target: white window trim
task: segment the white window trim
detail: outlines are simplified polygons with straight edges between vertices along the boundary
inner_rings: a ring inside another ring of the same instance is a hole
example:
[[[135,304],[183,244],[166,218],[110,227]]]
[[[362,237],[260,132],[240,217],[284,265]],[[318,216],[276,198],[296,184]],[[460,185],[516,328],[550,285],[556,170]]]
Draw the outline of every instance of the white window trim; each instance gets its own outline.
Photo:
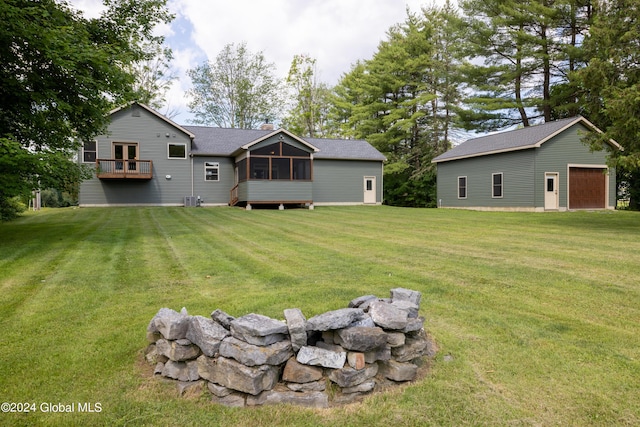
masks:
[[[497,173],[492,173],[491,180],[491,192],[492,198],[497,199],[503,198],[504,196],[504,174],[501,172]],[[501,192],[500,190],[501,195],[497,197],[494,193],[494,178],[497,174],[501,176],[501,181],[500,186]]]
[[[468,177],[466,176],[458,176],[457,179],[457,198],[460,199],[467,199],[468,193]],[[465,180],[465,187],[464,185],[465,191],[465,195],[464,197],[460,197],[460,178],[464,178]]]
[[[169,160],[178,160],[187,159],[188,153],[187,144],[185,143],[178,143],[171,142],[167,143],[167,155]],[[184,151],[185,153],[184,157],[171,157],[170,155],[170,151],[169,147],[173,145],[176,146],[182,145],[180,146],[184,146],[185,150]]]
[[[84,157],[85,152],[84,145],[84,141],[82,145],[82,150],[81,155],[82,163],[95,163],[95,161],[89,162],[88,162],[84,160],[85,156]],[[95,141],[96,147],[95,153],[96,155],[96,160],[99,158],[98,153],[98,142],[97,140],[93,140],[94,143]],[[88,140],[87,142],[89,142]]]
[[[220,182],[220,163],[218,162],[204,162],[204,178],[205,182]],[[209,169],[213,169],[213,168],[217,169],[217,179],[215,180],[207,180],[207,170]],[[210,166],[207,165],[212,165]]]

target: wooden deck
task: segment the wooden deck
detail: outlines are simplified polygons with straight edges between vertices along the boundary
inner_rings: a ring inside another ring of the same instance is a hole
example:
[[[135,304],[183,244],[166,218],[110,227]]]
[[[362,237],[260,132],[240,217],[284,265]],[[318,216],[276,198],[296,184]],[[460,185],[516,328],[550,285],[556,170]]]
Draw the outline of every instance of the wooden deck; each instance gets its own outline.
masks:
[[[151,160],[133,160],[111,159],[96,159],[96,174],[99,179],[144,179],[148,180],[153,178],[153,166]]]

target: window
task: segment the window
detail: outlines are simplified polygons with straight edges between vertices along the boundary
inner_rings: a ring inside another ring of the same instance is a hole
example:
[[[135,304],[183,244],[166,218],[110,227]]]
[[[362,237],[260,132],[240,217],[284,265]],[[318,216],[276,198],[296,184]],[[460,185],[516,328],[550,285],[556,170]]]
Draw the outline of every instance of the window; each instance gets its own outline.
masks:
[[[271,158],[271,179],[276,180],[278,179],[283,180],[290,180],[291,178],[290,168],[291,158]]]
[[[250,157],[250,179],[269,179],[269,158]]]
[[[301,159],[293,158],[293,180],[311,180],[311,164],[310,159]]]
[[[496,173],[492,174],[492,197],[495,198],[502,198],[503,196],[503,174],[501,173]]]
[[[219,181],[219,163],[217,162],[205,162],[205,181]]]
[[[246,158],[237,162],[239,183],[246,180],[312,180],[312,165],[311,154],[299,148],[291,146],[282,141],[251,150],[248,168]],[[248,177],[245,171],[248,171]]]
[[[92,163],[96,161],[97,155],[97,143],[94,139],[94,141],[88,141],[84,142],[83,147],[83,162],[88,163]]]
[[[464,176],[462,177],[458,177],[458,198],[461,199],[466,199],[467,197],[467,178],[468,177]]]
[[[171,159],[186,159],[187,157],[187,151],[186,144],[170,143],[168,145],[168,158]]]

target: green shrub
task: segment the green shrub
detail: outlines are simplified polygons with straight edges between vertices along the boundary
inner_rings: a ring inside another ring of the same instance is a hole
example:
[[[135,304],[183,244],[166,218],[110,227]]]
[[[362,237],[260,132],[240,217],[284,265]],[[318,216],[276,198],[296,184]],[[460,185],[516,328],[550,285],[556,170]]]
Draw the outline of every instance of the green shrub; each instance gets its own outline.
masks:
[[[8,221],[14,219],[19,216],[20,213],[26,211],[27,207],[20,199],[17,195],[16,197],[6,198],[0,198],[0,221]]]

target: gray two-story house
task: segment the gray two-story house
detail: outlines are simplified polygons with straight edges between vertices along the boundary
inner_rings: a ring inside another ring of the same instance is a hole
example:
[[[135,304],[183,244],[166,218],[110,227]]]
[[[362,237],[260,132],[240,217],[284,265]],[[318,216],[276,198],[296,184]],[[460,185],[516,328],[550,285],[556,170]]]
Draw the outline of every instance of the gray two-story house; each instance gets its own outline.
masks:
[[[354,140],[301,138],[283,129],[274,129],[269,126],[259,130],[235,129],[179,125],[145,105],[134,103],[129,106],[112,111],[108,132],[92,141],[85,142],[79,160],[95,167],[94,177],[81,183],[79,199],[80,206],[217,206],[236,205],[248,208],[258,204],[284,206],[303,205],[312,208],[317,205],[381,204],[383,191],[383,164],[386,158],[365,140]]]
[[[587,132],[602,132],[584,117],[574,117],[544,124],[470,139],[432,160],[437,164],[437,193],[439,207],[485,210],[554,211],[580,209],[614,209],[616,205],[616,170],[608,166],[607,159],[613,150],[622,150],[621,146],[611,139],[602,151],[592,151],[582,140]]]

